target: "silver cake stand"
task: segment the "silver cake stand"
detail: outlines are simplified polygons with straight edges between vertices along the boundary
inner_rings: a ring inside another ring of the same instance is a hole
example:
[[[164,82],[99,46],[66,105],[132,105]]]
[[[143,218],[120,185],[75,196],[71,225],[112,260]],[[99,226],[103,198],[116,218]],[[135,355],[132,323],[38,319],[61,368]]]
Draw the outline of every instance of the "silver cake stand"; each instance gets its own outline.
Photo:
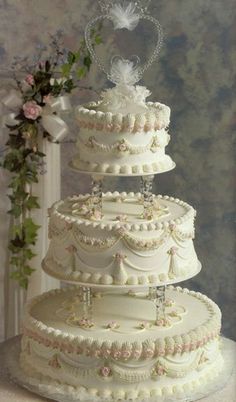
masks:
[[[60,402],[111,402],[110,398],[106,399],[98,397],[91,397],[82,386],[80,391],[77,390],[73,392],[73,387],[68,387],[62,386],[55,382],[54,384],[45,382],[41,385],[38,380],[32,377],[26,377],[22,372],[19,365],[20,343],[21,337],[15,337],[1,345],[0,350],[1,365],[0,376],[0,400],[6,402],[13,402],[24,401],[31,402],[35,401],[39,402],[44,400],[38,396]],[[236,346],[234,342],[226,338],[222,338],[222,352],[225,364],[224,371],[216,379],[196,393],[186,394],[179,397],[175,396],[167,397],[158,397],[146,399],[136,399],[135,402],[191,402],[201,400],[205,402],[236,402],[235,385],[235,378],[232,374],[235,370]],[[23,395],[26,391],[16,386],[16,384],[37,395],[28,393]],[[68,396],[68,389],[70,392],[70,396]]]

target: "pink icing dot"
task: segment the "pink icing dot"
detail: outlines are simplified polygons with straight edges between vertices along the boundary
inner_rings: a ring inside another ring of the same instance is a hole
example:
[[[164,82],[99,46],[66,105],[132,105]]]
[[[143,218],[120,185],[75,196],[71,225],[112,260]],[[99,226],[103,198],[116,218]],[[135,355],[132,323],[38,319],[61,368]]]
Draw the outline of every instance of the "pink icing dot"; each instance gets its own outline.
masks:
[[[184,351],[189,351],[190,349],[190,345],[189,344],[185,344],[184,347]]]
[[[104,377],[109,377],[107,376],[111,375],[111,369],[109,367],[105,366],[101,368],[100,371],[101,375]]]
[[[97,349],[99,350],[95,350],[94,355],[96,357],[100,357],[101,355],[101,350]]]
[[[164,356],[165,354],[165,349],[159,349],[158,352],[159,357],[160,356]]]
[[[131,352],[127,350],[126,350],[122,352],[122,356],[124,359],[128,359],[131,355]]]
[[[110,356],[110,352],[111,353],[109,349],[105,349],[103,352],[103,356],[106,358]]]
[[[121,352],[119,351],[115,351],[113,352],[113,356],[115,359],[119,359],[117,358],[121,357]]]
[[[181,352],[182,350],[182,346],[180,345],[176,345],[175,348],[176,353],[177,352]]]
[[[133,355],[135,358],[139,358],[141,355],[141,351],[137,350],[134,350]]]
[[[153,355],[153,350],[151,349],[147,349],[144,354],[145,354],[146,357],[152,357]]]

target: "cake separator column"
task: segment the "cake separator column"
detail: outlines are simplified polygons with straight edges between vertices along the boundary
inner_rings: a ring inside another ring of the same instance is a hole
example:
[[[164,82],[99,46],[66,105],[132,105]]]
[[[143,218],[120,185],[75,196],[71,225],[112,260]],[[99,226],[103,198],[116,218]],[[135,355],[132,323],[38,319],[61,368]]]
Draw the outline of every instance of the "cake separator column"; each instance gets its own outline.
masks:
[[[141,181],[140,190],[143,197],[143,204],[144,208],[143,215],[144,219],[152,220],[153,216],[153,194],[152,189],[153,191],[153,185],[154,175],[146,175],[148,176],[143,176],[141,177]]]
[[[93,175],[92,178],[92,188],[91,201],[94,214],[96,214],[102,216],[102,194],[103,180],[103,176],[99,175]]]
[[[164,286],[151,286],[153,287],[149,287],[149,299],[151,300],[155,303],[156,311],[156,320],[155,322],[158,326],[161,321],[165,321],[165,295],[166,287]]]
[[[84,287],[86,286],[82,287],[81,288],[81,298],[83,315],[83,319],[87,321],[92,321],[93,315],[93,308],[92,295],[91,288],[89,287]]]

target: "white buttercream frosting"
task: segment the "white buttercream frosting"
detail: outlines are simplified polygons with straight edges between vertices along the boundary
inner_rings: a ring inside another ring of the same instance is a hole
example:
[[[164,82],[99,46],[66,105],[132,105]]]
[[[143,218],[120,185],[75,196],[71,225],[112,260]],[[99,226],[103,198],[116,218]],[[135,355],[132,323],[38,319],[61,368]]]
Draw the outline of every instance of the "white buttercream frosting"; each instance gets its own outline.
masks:
[[[103,92],[103,100],[78,107],[76,114],[80,130],[77,143],[77,152],[72,162],[73,167],[80,171],[90,173],[95,172],[110,175],[142,175],[165,172],[174,168],[175,164],[169,156],[165,154],[165,149],[169,142],[170,137],[167,131],[170,121],[170,107],[159,103],[146,102],[145,99],[150,93],[145,87],[120,85]]]
[[[51,210],[50,215],[49,234],[51,238],[50,246],[43,263],[44,270],[51,275],[61,279],[94,285],[127,286],[173,283],[192,277],[200,271],[200,265],[195,252],[193,243],[195,210],[186,203],[168,196],[160,196],[154,197],[154,211],[152,221],[142,217],[143,208],[141,194],[110,192],[103,195],[102,218],[92,220],[89,214],[89,205],[90,195],[76,196],[56,203]]]
[[[205,377],[205,381],[216,375],[215,368],[222,369],[222,358],[220,353],[218,336],[221,323],[221,315],[217,306],[205,296],[198,293],[179,288],[171,288],[167,290],[167,298],[172,301],[166,309],[168,314],[176,309],[180,313],[181,321],[176,321],[176,316],[172,315],[172,326],[162,328],[149,325],[143,329],[137,325],[143,318],[152,325],[155,319],[155,309],[151,301],[145,298],[145,294],[117,295],[105,293],[103,297],[94,297],[94,324],[92,328],[78,327],[72,325],[67,321],[67,317],[74,309],[75,313],[79,315],[78,288],[51,291],[32,300],[27,306],[27,310],[24,320],[24,333],[22,341],[21,366],[24,372],[39,376],[44,380],[45,374],[51,381],[56,380],[63,384],[75,387],[84,386],[87,393],[95,389],[97,395],[102,396],[105,391],[115,399],[119,398],[121,394],[126,398],[134,399],[138,395],[163,395],[167,392],[176,393],[181,387],[190,389],[193,381],[195,386],[201,386],[201,378],[208,373],[210,377]],[[132,394],[135,385],[139,384],[139,394]],[[198,323],[190,318],[198,314]]]

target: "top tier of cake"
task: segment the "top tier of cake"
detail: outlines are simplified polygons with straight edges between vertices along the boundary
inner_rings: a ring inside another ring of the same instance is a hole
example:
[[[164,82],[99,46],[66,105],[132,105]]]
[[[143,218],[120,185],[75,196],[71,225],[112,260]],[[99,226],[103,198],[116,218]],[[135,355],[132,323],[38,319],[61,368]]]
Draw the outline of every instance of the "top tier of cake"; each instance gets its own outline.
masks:
[[[85,173],[122,176],[135,176],[162,173],[170,170],[174,168],[175,164],[169,156],[165,154],[165,148],[168,144],[170,139],[167,128],[170,122],[170,108],[160,103],[146,102],[143,107],[131,107],[131,99],[128,105],[124,98],[123,106],[116,109],[113,104],[106,107],[103,106],[103,101],[91,103],[87,105],[78,107],[76,114],[80,129],[77,144],[77,153],[72,162],[72,166],[78,170]]]

